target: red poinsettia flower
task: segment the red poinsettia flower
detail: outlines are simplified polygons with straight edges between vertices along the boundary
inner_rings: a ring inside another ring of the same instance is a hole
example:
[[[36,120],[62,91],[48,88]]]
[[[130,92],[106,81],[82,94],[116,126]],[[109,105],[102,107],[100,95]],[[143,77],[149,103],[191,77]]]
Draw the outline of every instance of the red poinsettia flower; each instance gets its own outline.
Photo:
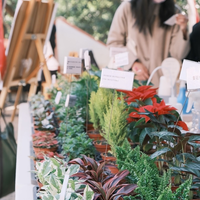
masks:
[[[157,103],[156,101],[153,101],[153,105],[151,105],[143,106],[139,108],[134,108],[138,111],[137,112],[133,112],[129,114],[129,117],[135,118],[137,119],[144,118],[146,123],[149,121],[150,121],[150,117],[144,114],[139,114],[141,113],[145,113],[147,111],[151,112],[155,117],[160,115],[169,114],[170,114],[170,111],[176,110],[176,108],[169,106],[165,104],[164,100],[162,100],[161,103]]]
[[[178,121],[177,123],[175,122],[174,124],[183,128],[183,130],[188,131],[189,131],[189,129],[186,123],[182,121]]]
[[[126,94],[125,98],[126,102],[130,103],[132,102],[136,102],[136,100],[144,101],[149,98],[152,98],[158,93],[156,92],[157,88],[152,88],[152,86],[141,86],[137,88],[135,88],[131,91],[119,90],[117,91],[122,92]]]

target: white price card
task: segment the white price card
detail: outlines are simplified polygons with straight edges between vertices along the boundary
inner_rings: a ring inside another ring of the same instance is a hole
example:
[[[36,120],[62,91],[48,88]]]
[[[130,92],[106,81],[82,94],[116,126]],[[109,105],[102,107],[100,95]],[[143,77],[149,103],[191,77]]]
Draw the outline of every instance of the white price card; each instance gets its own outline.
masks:
[[[60,91],[58,91],[55,99],[55,104],[58,105],[60,101],[62,94],[62,92]]]
[[[118,67],[122,67],[129,64],[129,59],[128,52],[123,52],[125,53],[116,54],[115,57],[115,67],[117,68]]]
[[[76,95],[70,95],[68,94],[66,99],[65,106],[66,107],[71,107],[75,106],[76,101],[77,99]]]
[[[105,69],[102,69],[101,79],[100,83],[100,87],[105,88],[115,89],[124,90],[132,91],[134,78],[134,73],[132,72],[123,71],[119,70],[114,70],[103,68]]]
[[[115,56],[117,54],[118,54],[122,53],[127,52],[127,48],[125,47],[110,47],[110,56],[111,58]]]
[[[169,18],[169,19],[164,22],[164,24],[171,26],[174,26],[172,25],[176,24],[176,20],[177,14],[174,15]]]
[[[191,67],[193,68],[188,68],[187,71],[187,89],[190,90],[200,89],[200,68],[199,68]]]
[[[199,68],[200,68],[200,63],[184,59],[181,71],[180,78],[178,79],[182,80],[187,81],[187,69],[190,68],[194,68],[192,67]]]
[[[81,74],[82,68],[82,63],[81,58],[71,57],[65,57],[64,64],[64,72],[62,73],[67,74]]]

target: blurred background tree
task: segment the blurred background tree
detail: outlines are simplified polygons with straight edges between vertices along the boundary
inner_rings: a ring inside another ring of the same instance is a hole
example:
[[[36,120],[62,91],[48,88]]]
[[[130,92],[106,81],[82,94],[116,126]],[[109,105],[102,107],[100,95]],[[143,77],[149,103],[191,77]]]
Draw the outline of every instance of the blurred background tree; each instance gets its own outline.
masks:
[[[57,16],[62,16],[65,18],[71,23],[77,26],[90,34],[94,36],[94,38],[101,41],[106,42],[108,32],[115,12],[121,1],[122,0],[80,0],[55,0],[58,4]],[[12,16],[14,15],[14,11],[16,6],[17,0],[7,0],[7,3],[4,15],[4,27],[5,37],[8,38],[12,20]],[[176,3],[180,6],[182,10],[186,11],[187,7],[187,0],[176,0]],[[200,0],[196,0],[198,9],[200,13]]]

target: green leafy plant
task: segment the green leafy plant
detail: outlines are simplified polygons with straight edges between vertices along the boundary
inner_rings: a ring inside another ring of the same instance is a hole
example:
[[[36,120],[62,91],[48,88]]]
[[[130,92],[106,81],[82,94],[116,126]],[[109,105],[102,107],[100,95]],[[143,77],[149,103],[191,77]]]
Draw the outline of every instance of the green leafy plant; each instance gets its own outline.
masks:
[[[152,160],[150,157],[141,152],[139,146],[132,150],[130,144],[126,140],[123,145],[120,147],[116,147],[117,161],[118,166],[120,170],[127,169],[130,171],[130,175],[128,177],[129,182],[137,184],[138,187],[136,188],[135,192],[138,193],[137,197],[141,199],[156,200],[162,197],[159,196],[169,190],[168,189],[169,181],[171,176],[171,172],[165,173],[164,172],[163,176],[160,176],[158,169],[155,164],[155,159]],[[191,180],[190,180],[180,187],[181,189],[177,191],[173,194],[172,191],[170,195],[175,197],[179,196],[180,199],[183,199],[189,195],[189,191],[191,186]],[[189,187],[184,187],[187,185]]]

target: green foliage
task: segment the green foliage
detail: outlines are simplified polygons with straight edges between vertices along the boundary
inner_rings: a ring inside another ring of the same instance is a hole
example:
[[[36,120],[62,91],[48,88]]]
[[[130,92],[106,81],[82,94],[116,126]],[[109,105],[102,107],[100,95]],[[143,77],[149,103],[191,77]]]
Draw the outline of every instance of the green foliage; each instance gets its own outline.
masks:
[[[121,94],[118,99],[118,95],[116,91],[115,94],[113,102],[110,102],[110,104],[105,114],[104,115],[104,119],[103,136],[108,142],[111,146],[112,150],[112,152],[115,156],[115,152],[114,147],[115,145],[120,146],[123,144],[125,137],[126,139],[127,134],[126,130],[128,114],[128,109],[127,111],[126,106],[122,94]]]
[[[96,94],[97,93],[93,92],[92,91],[89,105],[89,108],[90,120],[93,124],[93,127],[97,130],[99,127],[99,120],[97,112],[95,108],[96,104]]]
[[[165,200],[167,196],[167,200],[178,200],[176,199],[184,200],[188,200],[189,198],[189,194],[191,186],[192,180],[191,176],[189,179],[184,182],[184,183],[180,185],[178,189],[177,189],[175,193],[172,193],[171,188],[171,184],[163,190],[161,194],[158,198],[157,200]]]
[[[83,154],[93,157],[94,155],[95,150],[93,144],[92,146],[92,141],[87,135],[84,131],[83,121],[79,120],[82,118],[77,118],[76,116],[70,117],[72,116],[68,116],[66,120],[66,122],[61,123],[60,126],[60,131],[59,135],[60,141],[63,145],[63,154],[67,154],[69,157],[71,159],[79,157]]]
[[[93,92],[92,97],[90,100],[89,108],[89,112],[91,117],[90,121],[93,123],[95,123],[94,126],[97,130],[97,128],[101,128],[101,130],[104,126],[104,115],[111,104],[113,95],[112,92],[113,91],[109,89],[99,88],[96,93],[94,93]]]
[[[88,117],[86,113],[88,113],[88,106],[90,97],[92,92],[94,91],[96,92],[98,88],[98,81],[97,77],[86,74],[87,75],[82,76],[80,80],[72,82],[73,86],[72,94],[77,96],[76,107],[77,109],[81,109],[81,112],[82,118],[87,119],[88,122]]]
[[[189,191],[191,186],[191,179],[182,184],[176,192],[172,194],[171,187],[169,184],[170,176],[171,178],[171,173],[166,173],[162,176],[160,176],[159,172],[155,164],[155,160],[151,160],[151,158],[140,151],[139,145],[133,150],[126,139],[121,147],[116,147],[117,160],[118,168],[122,170],[125,169],[129,170],[130,173],[128,177],[128,182],[134,183],[138,186],[134,192],[138,193],[136,200],[138,198],[146,200],[162,200],[167,199],[171,200],[180,199],[188,200]],[[134,199],[134,197],[127,197],[126,200],[130,200]]]
[[[94,195],[94,194],[91,189],[87,186],[82,185],[82,182],[77,180],[73,178],[70,177],[75,174],[79,171],[80,168],[79,165],[72,165],[68,166],[68,163],[61,160],[57,158],[51,158],[45,157],[45,158],[44,162],[37,162],[36,165],[36,169],[37,169],[36,173],[40,181],[43,185],[42,189],[37,195],[43,200],[59,200],[60,198],[60,194],[62,189],[65,176],[65,175],[69,175],[69,179],[65,196],[65,200],[92,200]],[[76,192],[81,189],[84,189],[84,196],[80,195],[80,194]]]
[[[70,159],[81,157],[82,154],[84,154],[88,156],[93,157],[94,155],[95,150],[93,145],[92,144],[92,139],[88,138],[88,137],[85,132],[78,134],[76,135],[78,136],[72,137],[67,136],[64,142],[63,147],[63,153],[69,154],[68,155]]]

